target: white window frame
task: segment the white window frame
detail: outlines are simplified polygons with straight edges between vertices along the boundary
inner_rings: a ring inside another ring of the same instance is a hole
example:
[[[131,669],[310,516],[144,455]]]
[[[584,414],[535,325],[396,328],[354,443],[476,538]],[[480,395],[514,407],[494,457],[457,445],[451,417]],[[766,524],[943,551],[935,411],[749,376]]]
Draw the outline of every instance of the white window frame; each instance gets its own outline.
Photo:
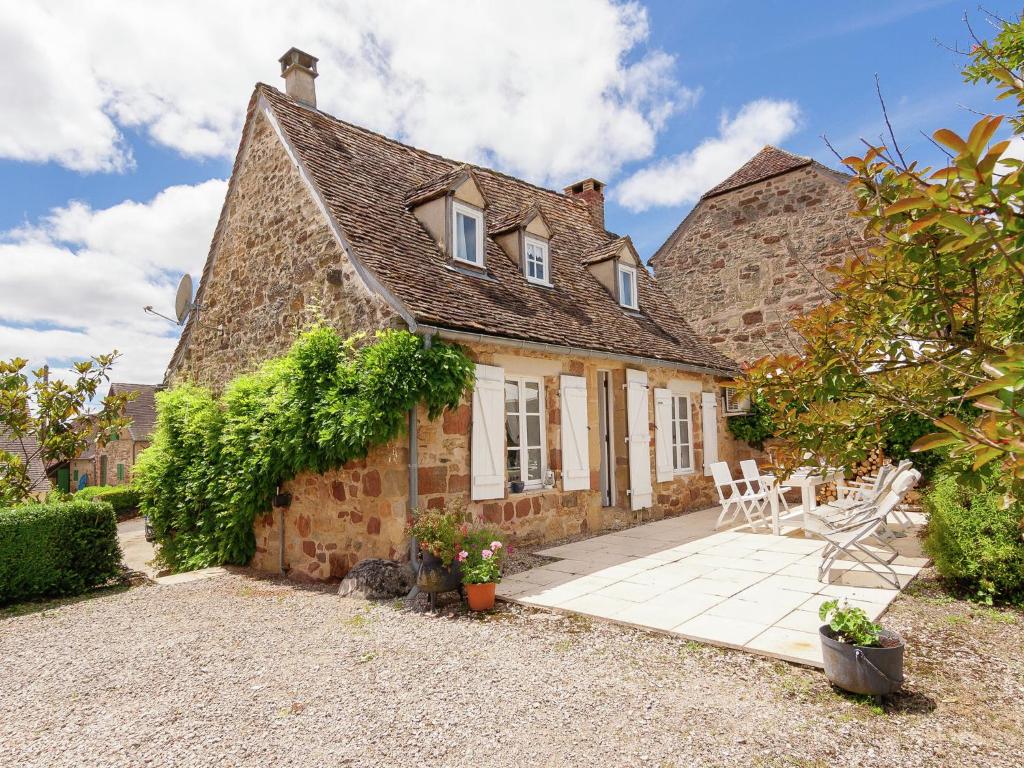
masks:
[[[638,268],[620,263],[617,266],[616,278],[620,305],[629,309],[638,310],[638,292],[637,269]],[[632,303],[628,303],[623,293],[623,273],[627,273],[631,275],[633,291],[631,298]]]
[[[671,419],[670,423],[673,470],[675,475],[694,474],[694,453],[693,414],[689,395],[672,391],[671,398]],[[688,441],[684,444],[679,440],[680,432],[680,427],[682,423],[686,424]],[[689,465],[686,469],[680,466],[684,450],[689,458]],[[681,409],[685,409],[686,419],[680,418]]]
[[[484,239],[484,222],[483,211],[453,199],[451,224],[452,234],[451,252],[453,260],[476,267],[484,267],[485,262]],[[476,252],[480,261],[472,261],[458,257],[458,241],[459,235],[458,218],[460,214],[476,221]]]
[[[549,252],[549,243],[542,239],[530,236],[524,236],[523,250],[524,268],[524,274],[528,282],[547,286],[551,286],[551,270]],[[531,247],[538,249],[541,254],[541,260],[544,272],[544,278],[542,279],[530,275],[530,264],[529,251]]]
[[[543,488],[548,467],[547,456],[547,438],[546,405],[543,378],[525,375],[511,374],[505,376],[505,383],[517,382],[519,392],[519,401],[517,414],[520,421],[520,469],[519,478],[508,477],[508,481],[523,480],[525,491]],[[540,475],[537,479],[527,480],[523,479],[523,472],[527,465],[526,453],[529,449],[539,447],[527,445],[527,432],[525,424],[525,388],[524,383],[537,383],[539,400],[540,445],[541,457]],[[509,471],[508,466],[508,456],[509,446],[506,439],[504,459],[506,475]],[[503,398],[503,410],[506,424],[509,413],[507,403]]]

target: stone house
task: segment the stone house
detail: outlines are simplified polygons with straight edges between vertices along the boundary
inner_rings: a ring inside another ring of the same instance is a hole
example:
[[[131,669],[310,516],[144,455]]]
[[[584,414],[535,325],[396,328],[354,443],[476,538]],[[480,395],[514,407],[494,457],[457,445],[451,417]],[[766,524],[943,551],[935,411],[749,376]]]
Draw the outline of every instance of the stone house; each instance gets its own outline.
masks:
[[[538,542],[608,527],[618,521],[675,514],[711,506],[716,498],[706,467],[745,451],[724,430],[720,386],[738,372],[735,364],[686,324],[643,265],[630,240],[604,228],[604,185],[590,178],[557,193],[492,170],[446,159],[336,119],[315,107],[316,59],[292,48],[281,60],[287,94],[258,83],[251,98],[225,201],[189,320],[167,370],[167,383],[194,381],[216,387],[289,347],[300,327],[315,315],[347,333],[393,327],[462,344],[477,364],[475,389],[458,408],[431,422],[421,408],[409,415],[409,434],[325,475],[303,474],[284,485],[291,502],[257,519],[255,569],[309,579],[338,578],[362,558],[404,556],[409,510],[461,503],[474,518],[501,527],[517,542]]]
[[[158,385],[121,383],[112,383],[110,387],[111,394],[137,393],[135,398],[126,404],[124,414],[132,422],[113,439],[102,447],[93,442],[85,454],[72,462],[72,470],[77,476],[81,470],[81,465],[91,466],[91,474],[88,481],[88,485],[116,486],[130,483],[134,465],[140,453],[149,446],[156,418],[155,395]],[[79,477],[71,477],[72,487],[77,486]]]
[[[750,362],[770,353],[793,351],[787,331],[788,321],[829,299],[829,287],[834,279],[827,267],[840,265],[865,246],[862,228],[850,215],[855,203],[848,185],[850,177],[810,159],[768,145],[724,181],[708,190],[649,261],[663,290],[681,307],[697,332],[737,361]]]

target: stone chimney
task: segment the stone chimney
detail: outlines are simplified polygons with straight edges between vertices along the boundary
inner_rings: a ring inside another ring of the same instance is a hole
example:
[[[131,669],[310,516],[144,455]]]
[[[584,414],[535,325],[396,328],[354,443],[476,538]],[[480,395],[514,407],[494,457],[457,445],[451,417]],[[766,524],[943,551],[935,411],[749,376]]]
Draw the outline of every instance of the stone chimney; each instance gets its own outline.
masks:
[[[292,46],[279,60],[281,67],[281,76],[285,81],[285,89],[288,96],[312,108],[316,108],[316,100],[314,80],[318,75],[316,66],[318,59]]]
[[[594,221],[601,229],[605,229],[604,214],[604,192],[605,184],[593,178],[589,178],[565,188],[564,192],[566,196],[578,199],[586,204]]]

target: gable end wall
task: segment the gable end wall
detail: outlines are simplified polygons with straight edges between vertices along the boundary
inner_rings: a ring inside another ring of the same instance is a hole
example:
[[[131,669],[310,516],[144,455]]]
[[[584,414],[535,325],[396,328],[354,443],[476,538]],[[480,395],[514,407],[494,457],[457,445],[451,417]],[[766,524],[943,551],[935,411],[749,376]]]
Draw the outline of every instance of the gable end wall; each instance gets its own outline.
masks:
[[[221,232],[210,255],[213,261],[201,295],[201,307],[182,354],[168,374],[171,384],[187,379],[219,388],[239,373],[251,370],[264,360],[284,353],[303,326],[321,317],[345,335],[361,331],[369,332],[399,323],[396,314],[384,298],[370,290],[355,271],[267,118],[260,112],[254,115],[252,130],[226,201]]]
[[[655,266],[657,281],[674,300],[693,327],[726,354],[741,362],[751,362],[771,352],[793,351],[785,330],[791,319],[828,300],[827,286],[835,279],[825,269],[842,263],[864,246],[860,224],[849,216],[855,202],[841,175],[811,166],[701,201],[679,233],[658,256]]]

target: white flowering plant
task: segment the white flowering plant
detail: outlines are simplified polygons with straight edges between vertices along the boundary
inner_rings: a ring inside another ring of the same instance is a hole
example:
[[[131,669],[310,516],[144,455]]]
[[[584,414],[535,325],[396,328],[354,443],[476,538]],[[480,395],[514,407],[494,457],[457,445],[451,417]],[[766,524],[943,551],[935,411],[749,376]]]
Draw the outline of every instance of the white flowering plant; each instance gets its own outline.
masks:
[[[493,529],[481,529],[469,531],[463,541],[463,547],[456,556],[461,565],[462,580],[464,584],[474,584],[497,583],[501,581],[501,564],[504,556],[505,548],[497,533]]]

